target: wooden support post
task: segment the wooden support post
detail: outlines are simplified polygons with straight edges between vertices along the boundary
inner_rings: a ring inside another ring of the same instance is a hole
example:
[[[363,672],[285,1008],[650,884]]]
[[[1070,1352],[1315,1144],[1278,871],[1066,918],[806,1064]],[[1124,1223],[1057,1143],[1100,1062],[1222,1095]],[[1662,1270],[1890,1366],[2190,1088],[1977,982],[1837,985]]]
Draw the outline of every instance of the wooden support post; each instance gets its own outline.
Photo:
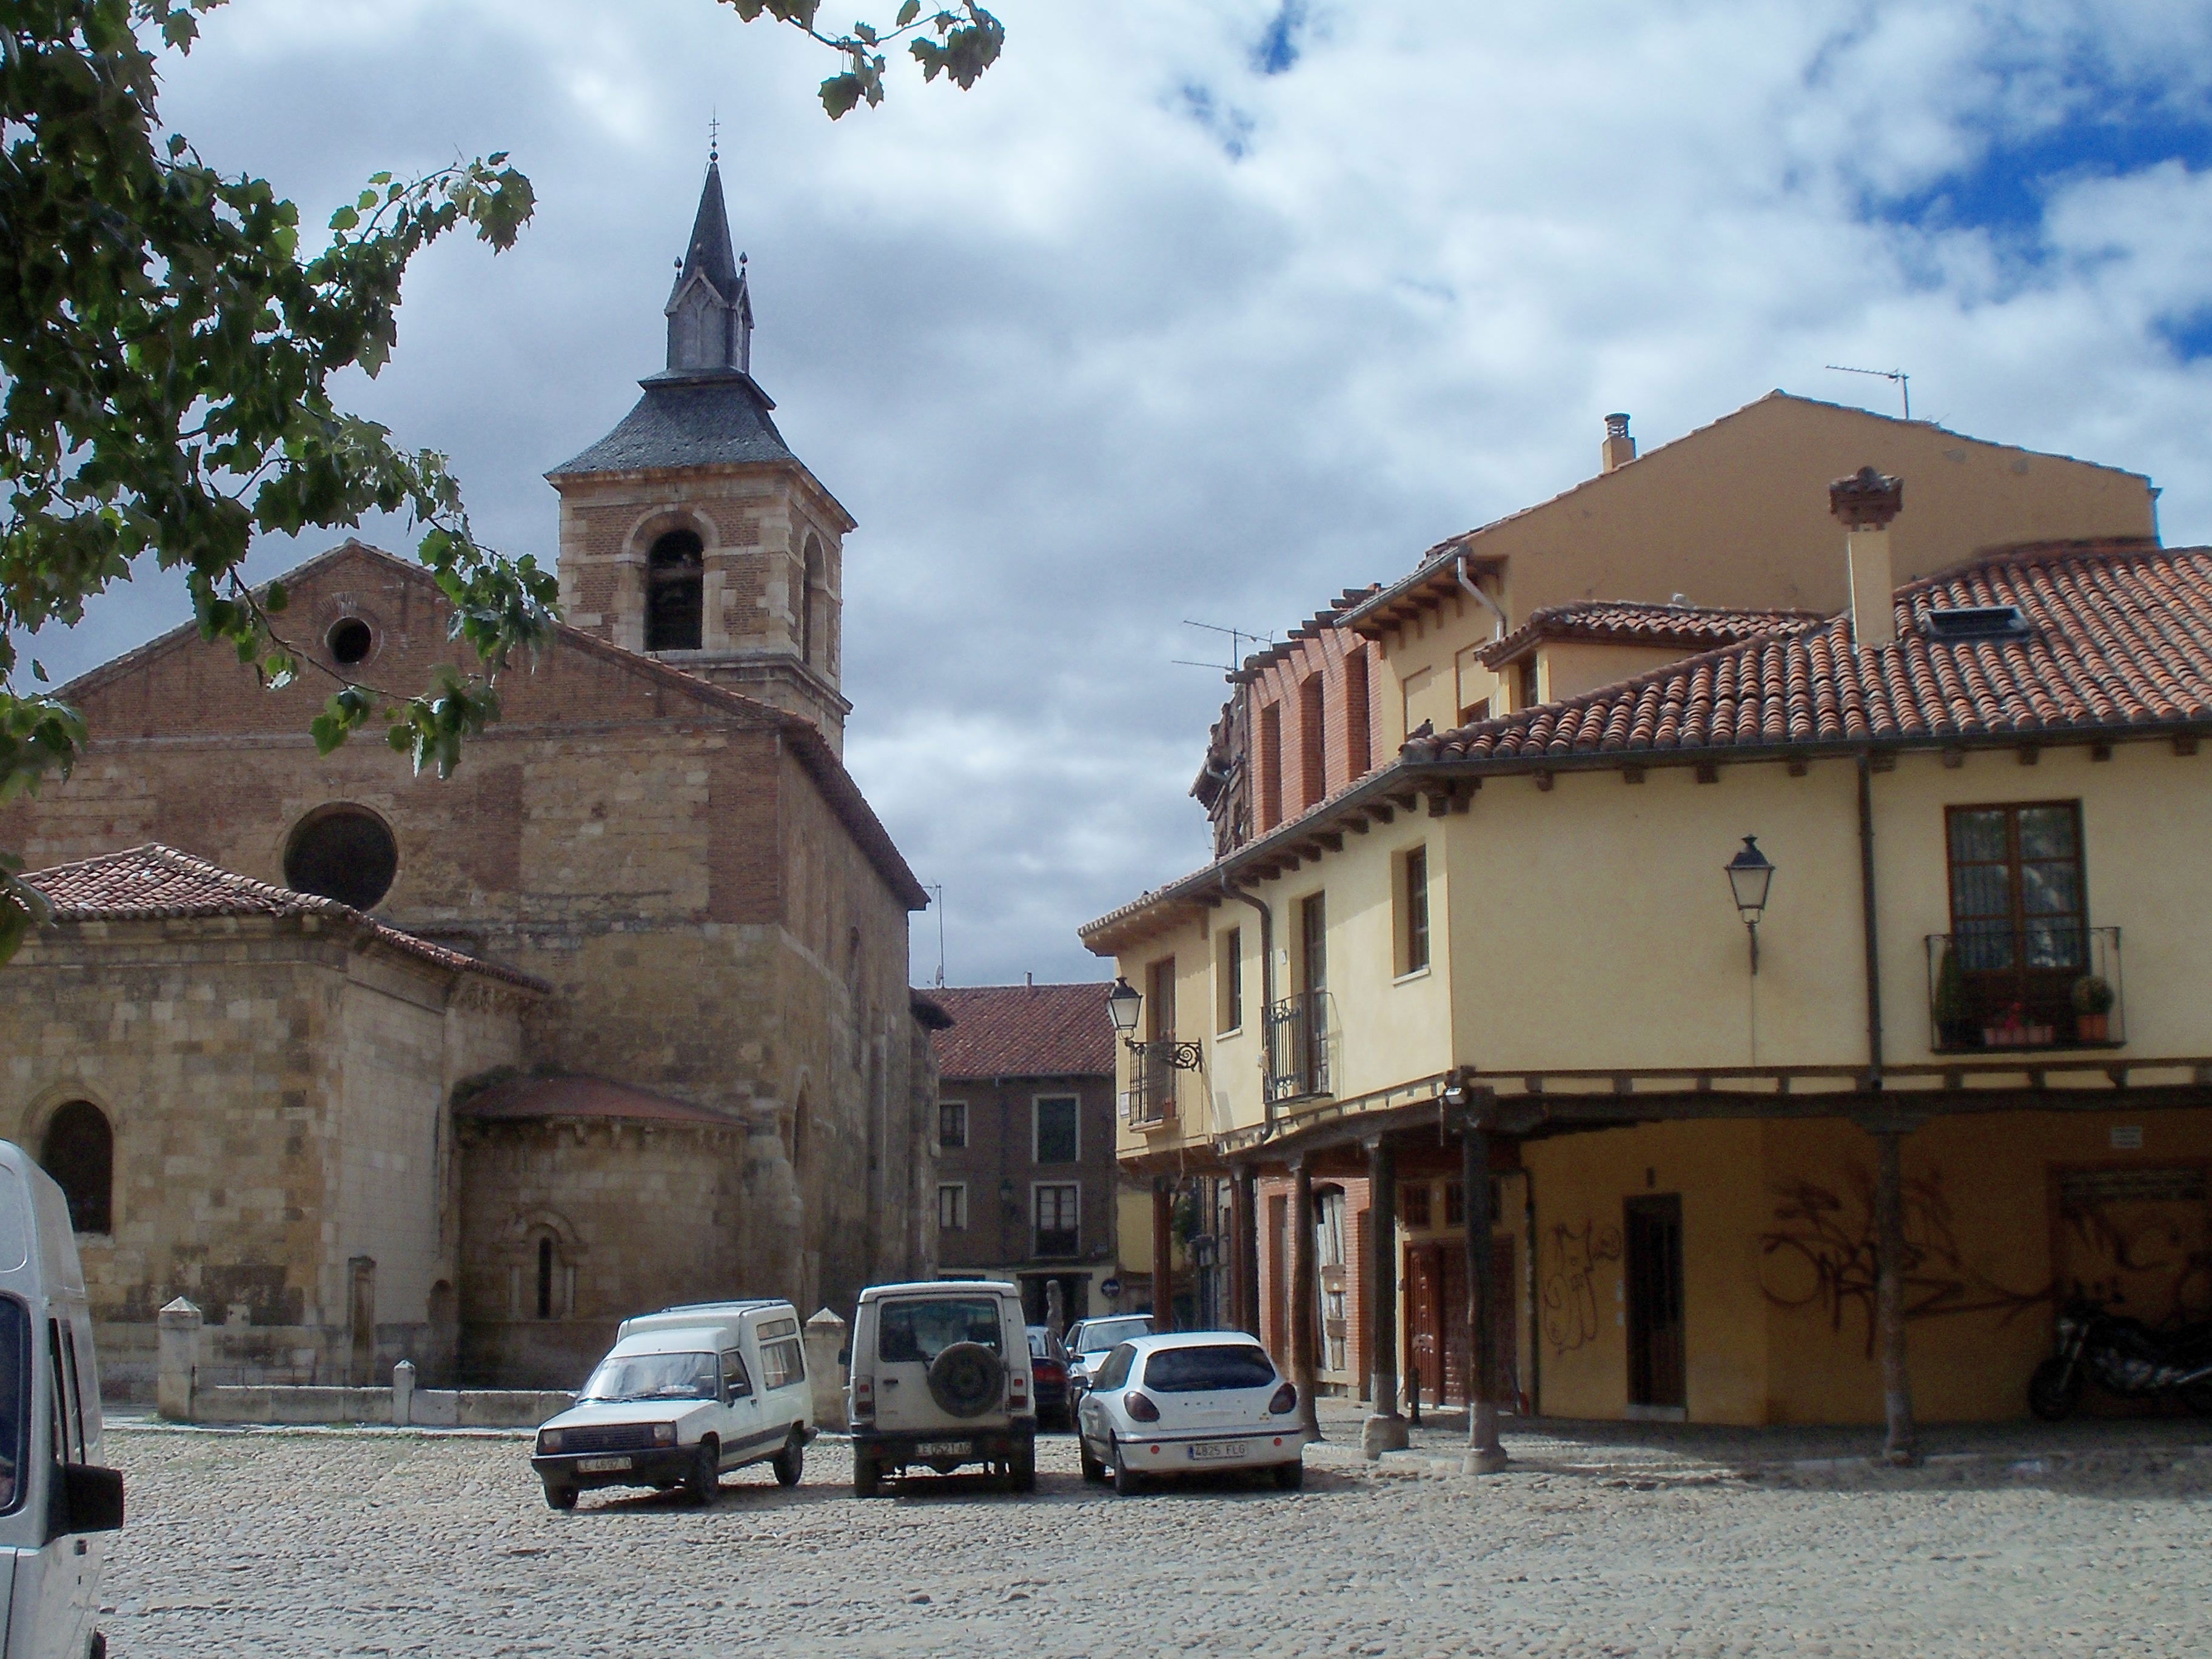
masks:
[[[1316,1397],[1318,1295],[1315,1206],[1311,1172],[1304,1158],[1291,1164],[1294,1188],[1292,1228],[1292,1270],[1289,1299],[1292,1379],[1299,1393],[1302,1425],[1313,1441],[1321,1439]]]
[[[1378,1461],[1384,1451],[1403,1449],[1409,1444],[1407,1426],[1398,1408],[1396,1230],[1395,1152],[1386,1137],[1377,1136],[1366,1141],[1370,1196],[1370,1260],[1358,1265],[1365,1275],[1372,1351],[1370,1391],[1372,1413],[1363,1426],[1361,1449],[1369,1461]]]
[[[1235,1282],[1231,1321],[1233,1326],[1257,1338],[1261,1335],[1258,1273],[1258,1208],[1256,1201],[1256,1170],[1249,1164],[1237,1166],[1232,1183],[1232,1251]]]
[[[1905,1241],[1901,1185],[1901,1131],[1877,1130],[1878,1170],[1875,1206],[1877,1240],[1876,1319],[1881,1352],[1887,1434],[1881,1461],[1896,1467],[1917,1467],[1921,1462],[1909,1379],[1904,1311]]]
[[[1482,1109],[1491,1103],[1486,1099],[1480,1103],[1470,1099],[1462,1138],[1462,1181],[1469,1333],[1469,1437],[1462,1469],[1468,1474],[1488,1474],[1501,1470],[1509,1460],[1498,1440],[1497,1395],[1497,1352],[1493,1285],[1492,1212],[1488,1136]]]
[[[1173,1189],[1164,1176],[1154,1178],[1152,1195],[1153,1319],[1155,1334],[1170,1333],[1175,1328],[1173,1308],[1172,1231]]]

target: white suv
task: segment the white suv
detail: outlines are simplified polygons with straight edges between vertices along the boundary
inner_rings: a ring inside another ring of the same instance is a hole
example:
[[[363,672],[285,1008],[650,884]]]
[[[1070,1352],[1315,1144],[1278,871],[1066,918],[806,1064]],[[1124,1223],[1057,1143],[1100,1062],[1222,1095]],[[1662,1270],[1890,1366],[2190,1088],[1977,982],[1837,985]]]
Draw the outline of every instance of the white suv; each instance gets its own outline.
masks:
[[[1019,1492],[1034,1490],[1036,1419],[1024,1312],[1017,1287],[997,1280],[945,1280],[868,1286],[860,1298],[854,1333],[848,1405],[854,1443],[854,1495],[874,1496],[886,1474],[903,1474],[916,1465],[946,1474],[966,1464],[981,1463]]]

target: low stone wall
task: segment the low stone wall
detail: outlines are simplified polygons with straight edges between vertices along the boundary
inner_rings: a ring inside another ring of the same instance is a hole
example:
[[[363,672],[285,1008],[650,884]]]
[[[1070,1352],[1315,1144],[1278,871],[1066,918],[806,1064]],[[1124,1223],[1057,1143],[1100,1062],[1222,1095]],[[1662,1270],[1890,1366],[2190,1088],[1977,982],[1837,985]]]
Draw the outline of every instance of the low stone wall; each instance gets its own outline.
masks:
[[[212,1424],[362,1424],[434,1427],[531,1428],[573,1405],[574,1395],[562,1391],[423,1389],[415,1387],[416,1367],[406,1360],[395,1366],[391,1387],[347,1387],[320,1385],[209,1385],[202,1383],[199,1350],[203,1333],[198,1309],[179,1297],[159,1314],[160,1348],[155,1392],[159,1415],[173,1421]]]

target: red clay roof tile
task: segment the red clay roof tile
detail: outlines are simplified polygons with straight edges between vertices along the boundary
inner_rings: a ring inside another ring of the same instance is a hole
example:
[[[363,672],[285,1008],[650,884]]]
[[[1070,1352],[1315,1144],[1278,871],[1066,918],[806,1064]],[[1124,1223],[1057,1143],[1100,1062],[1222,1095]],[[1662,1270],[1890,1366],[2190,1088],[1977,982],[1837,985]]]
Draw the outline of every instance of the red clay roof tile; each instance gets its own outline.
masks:
[[[1106,983],[933,988],[928,994],[955,1021],[952,1030],[939,1035],[937,1044],[940,1073],[946,1078],[1109,1076],[1115,1071],[1113,1035],[1105,1007]]]

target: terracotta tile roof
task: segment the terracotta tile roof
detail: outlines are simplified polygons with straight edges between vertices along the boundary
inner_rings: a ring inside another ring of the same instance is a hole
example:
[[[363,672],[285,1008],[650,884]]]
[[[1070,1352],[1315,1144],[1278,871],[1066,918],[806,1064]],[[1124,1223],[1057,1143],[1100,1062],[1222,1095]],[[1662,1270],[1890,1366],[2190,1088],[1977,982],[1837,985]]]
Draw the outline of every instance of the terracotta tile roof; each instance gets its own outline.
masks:
[[[385,945],[455,972],[476,973],[543,992],[551,988],[532,975],[430,942],[336,901],[262,883],[156,842],[26,873],[21,878],[52,902],[56,923],[258,916],[276,918],[315,915],[330,918]]]
[[[1534,761],[1553,757],[2002,739],[2212,721],[2212,549],[2160,550],[2128,543],[2013,550],[1899,589],[1895,602],[1899,642],[1886,650],[1854,647],[1846,617],[1747,641],[1574,698],[1407,744],[1404,761]],[[1931,611],[2015,606],[2027,624],[2019,636],[1943,640],[1929,627]]]
[[[465,1099],[454,1109],[456,1115],[483,1121],[517,1121],[561,1118],[583,1118],[700,1123],[740,1130],[747,1126],[728,1114],[632,1085],[589,1075],[513,1078]]]
[[[1153,923],[1215,896],[1235,871],[1279,860],[1351,803],[1418,790],[1424,780],[1456,770],[1540,771],[1548,763],[1667,763],[1826,750],[1922,748],[2212,730],[2212,547],[2167,550],[2125,541],[2011,548],[1897,590],[1898,644],[1882,650],[1855,647],[1845,616],[1728,646],[1574,698],[1407,744],[1399,758],[1205,868],[1146,893],[1078,930],[1087,948],[1108,955]],[[1931,612],[2017,606],[2025,629],[2016,636],[1949,640],[1932,636]]]
[[[1517,656],[1540,640],[1679,647],[1702,652],[1762,635],[1796,630],[1825,621],[1822,612],[1783,609],[1737,609],[1636,602],[1591,601],[1545,607],[1531,612],[1522,626],[1476,653],[1486,665],[1494,667]]]
[[[929,994],[956,1023],[937,1040],[940,1073],[946,1078],[1109,1076],[1115,1071],[1113,1035],[1105,1008],[1106,982],[932,988]]]

